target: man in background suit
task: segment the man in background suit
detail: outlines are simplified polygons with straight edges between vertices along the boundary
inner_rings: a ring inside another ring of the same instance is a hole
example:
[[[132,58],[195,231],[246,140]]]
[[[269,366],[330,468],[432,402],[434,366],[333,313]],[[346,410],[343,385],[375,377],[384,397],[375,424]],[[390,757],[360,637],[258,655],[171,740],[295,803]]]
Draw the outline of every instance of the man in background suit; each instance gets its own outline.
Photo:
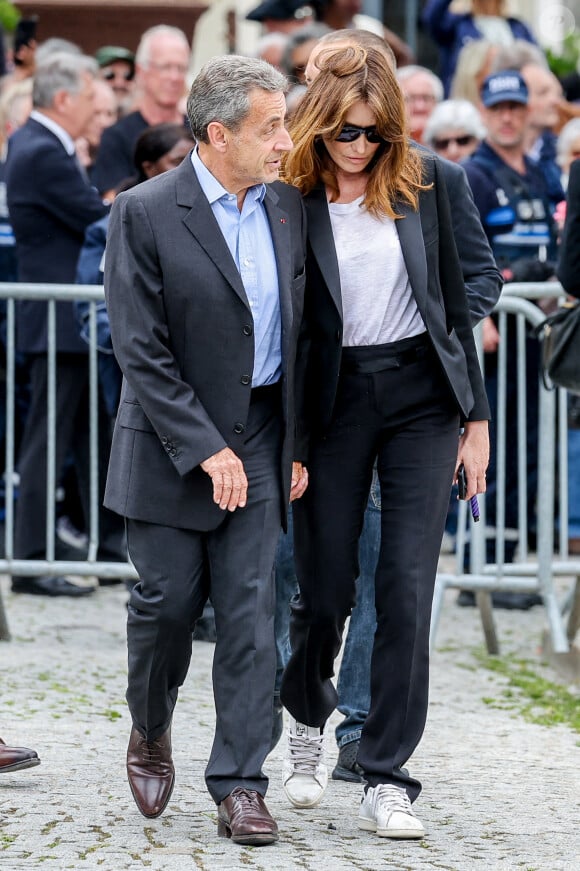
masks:
[[[82,134],[93,113],[93,84],[97,74],[96,61],[86,56],[60,52],[51,55],[37,67],[33,89],[33,110],[27,122],[11,137],[6,170],[7,201],[16,241],[19,280],[25,282],[74,283],[77,258],[87,226],[107,212],[97,192],[89,186],[75,155],[74,140]],[[48,340],[48,303],[25,299],[17,304],[17,348],[28,356],[31,382],[30,406],[18,462],[20,484],[15,523],[15,557],[22,559],[43,559],[46,549],[46,475]],[[73,454],[85,517],[88,521],[89,470],[88,453],[88,348],[81,340],[72,302],[56,303],[56,473],[58,481],[69,453]],[[11,585],[14,592],[53,596],[82,596],[94,590],[78,577],[15,577]],[[115,515],[102,511],[100,520],[101,540],[111,541],[109,559],[122,557],[122,530]]]
[[[174,783],[170,733],[174,706],[191,658],[193,627],[209,594],[215,608],[217,639],[213,668],[216,728],[205,784],[218,807],[218,832],[243,845],[277,841],[277,827],[263,800],[268,783],[261,766],[270,748],[275,668],[273,566],[277,542],[289,499],[298,498],[307,486],[306,470],[294,458],[294,372],[304,293],[305,231],[303,207],[296,189],[276,182],[282,156],[292,144],[284,125],[286,78],[261,60],[231,56],[212,59],[195,79],[188,100],[188,117],[198,146],[178,168],[118,196],[112,210],[105,266],[105,288],[114,349],[125,378],[115,428],[105,504],[125,516],[129,551],[141,579],[132,591],[128,612],[129,705],[133,722],[127,757],[128,778],[137,806],[146,817],[158,817],[167,805]]]

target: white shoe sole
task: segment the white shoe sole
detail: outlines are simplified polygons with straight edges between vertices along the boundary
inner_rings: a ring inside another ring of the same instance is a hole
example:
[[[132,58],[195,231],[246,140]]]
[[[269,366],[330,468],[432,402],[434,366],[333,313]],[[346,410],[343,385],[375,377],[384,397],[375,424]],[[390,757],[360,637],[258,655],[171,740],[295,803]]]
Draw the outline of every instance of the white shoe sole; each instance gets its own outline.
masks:
[[[324,794],[324,789],[319,796],[313,799],[309,800],[299,800],[293,797],[284,785],[284,791],[288,799],[293,806],[297,808],[301,808],[306,809],[315,807],[320,804]]]
[[[420,831],[416,830],[402,829],[378,829],[376,824],[373,820],[369,820],[358,818],[358,825],[359,829],[377,834],[378,837],[397,839],[419,839],[425,836],[426,833],[424,829]]]

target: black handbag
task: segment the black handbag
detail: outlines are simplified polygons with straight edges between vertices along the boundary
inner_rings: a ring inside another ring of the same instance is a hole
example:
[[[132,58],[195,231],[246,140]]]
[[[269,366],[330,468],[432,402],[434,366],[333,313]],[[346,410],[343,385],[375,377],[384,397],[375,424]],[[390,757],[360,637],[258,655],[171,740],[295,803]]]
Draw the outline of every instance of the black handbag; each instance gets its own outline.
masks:
[[[541,367],[544,386],[551,390],[555,387],[563,387],[571,392],[580,394],[580,303],[566,303],[555,312],[547,317],[536,329],[536,333],[540,341],[541,347]]]

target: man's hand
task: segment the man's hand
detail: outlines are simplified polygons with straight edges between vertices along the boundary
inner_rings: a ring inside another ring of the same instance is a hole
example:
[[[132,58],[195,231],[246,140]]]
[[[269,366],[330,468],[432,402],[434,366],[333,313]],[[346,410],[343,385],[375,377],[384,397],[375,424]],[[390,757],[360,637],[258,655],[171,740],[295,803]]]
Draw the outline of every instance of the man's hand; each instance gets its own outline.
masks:
[[[246,506],[248,484],[243,465],[241,461],[231,449],[226,447],[211,456],[200,464],[202,469],[211,477],[213,484],[213,500],[222,509],[226,509],[232,512],[238,507],[242,508]]]
[[[292,468],[291,486],[290,495],[290,502],[291,502],[301,497],[304,493],[308,484],[308,473],[306,467],[303,466],[301,462],[294,462]]]

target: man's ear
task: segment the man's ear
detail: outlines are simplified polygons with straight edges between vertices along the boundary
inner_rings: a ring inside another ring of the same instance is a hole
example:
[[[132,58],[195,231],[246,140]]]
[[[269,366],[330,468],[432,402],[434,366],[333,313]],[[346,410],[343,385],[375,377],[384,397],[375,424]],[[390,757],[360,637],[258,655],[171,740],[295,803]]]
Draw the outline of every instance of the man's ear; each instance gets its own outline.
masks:
[[[69,92],[65,90],[60,90],[55,93],[53,100],[53,107],[59,114],[63,112],[63,109],[66,113],[66,111],[70,103],[70,98],[71,96]]]
[[[217,121],[211,121],[207,128],[207,134],[210,145],[221,153],[224,153],[227,149],[231,132],[221,123]]]

